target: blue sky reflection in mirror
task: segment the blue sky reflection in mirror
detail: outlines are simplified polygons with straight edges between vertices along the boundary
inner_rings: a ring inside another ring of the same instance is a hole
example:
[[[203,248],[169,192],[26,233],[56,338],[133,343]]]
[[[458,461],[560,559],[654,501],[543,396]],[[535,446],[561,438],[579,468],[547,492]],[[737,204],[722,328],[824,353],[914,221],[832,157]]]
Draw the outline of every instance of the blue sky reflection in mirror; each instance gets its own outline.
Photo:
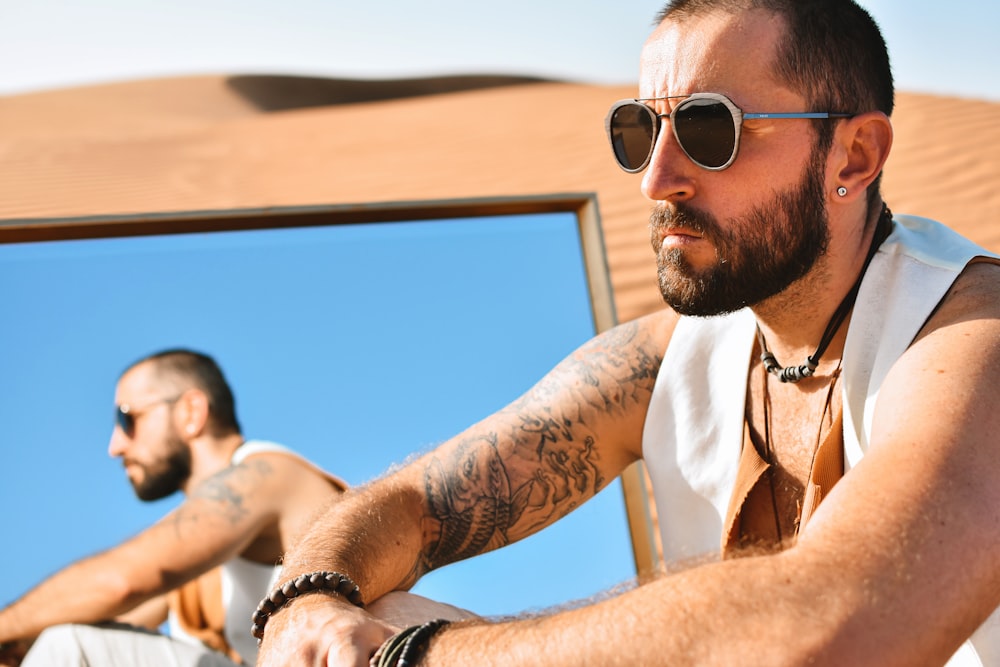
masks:
[[[135,499],[119,462],[105,453],[112,426],[113,390],[118,374],[135,359],[166,347],[191,347],[216,356],[233,386],[245,435],[283,442],[355,485],[371,479],[410,454],[430,448],[516,398],[573,349],[614,320],[595,204],[591,198],[553,198],[527,202],[426,207],[415,203],[387,212],[355,206],[345,224],[335,210],[228,212],[205,225],[205,214],[99,220],[55,221],[54,232],[34,233],[43,223],[0,222],[0,418],[5,477],[0,496],[5,512],[5,547],[0,553],[0,604],[5,604],[63,565],[128,538],[175,506],[177,497],[146,504]],[[505,614],[587,597],[634,576],[635,566],[619,481],[561,523],[513,547],[440,570],[422,580],[414,591],[486,614]],[[225,231],[173,233],[214,227]]]

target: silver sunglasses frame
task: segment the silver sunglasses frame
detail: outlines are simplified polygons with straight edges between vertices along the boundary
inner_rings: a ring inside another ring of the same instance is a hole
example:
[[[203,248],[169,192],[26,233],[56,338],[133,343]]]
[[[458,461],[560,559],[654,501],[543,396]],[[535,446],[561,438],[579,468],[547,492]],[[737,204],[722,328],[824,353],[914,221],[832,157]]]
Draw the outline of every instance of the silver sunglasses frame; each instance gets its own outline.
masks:
[[[605,128],[616,162],[620,168],[628,173],[639,173],[647,167],[651,160],[662,125],[662,119],[669,118],[673,134],[685,155],[697,166],[708,171],[722,171],[729,167],[735,160],[739,151],[743,120],[770,119],[829,119],[850,118],[856,114],[836,112],[765,112],[745,113],[727,97],[719,93],[702,92],[684,95],[649,98],[633,98],[619,100],[613,104],[605,119]],[[735,132],[734,146],[730,157],[723,165],[716,167],[705,165],[690,155],[677,134],[676,125],[674,121],[677,111],[693,100],[709,100],[723,104],[729,111],[733,120]],[[640,167],[631,169],[622,164],[617,155],[612,128],[612,120],[617,110],[627,106],[639,106],[651,117],[653,128],[653,134],[648,153]],[[667,114],[658,114],[644,102],[649,102],[670,99],[683,99]]]

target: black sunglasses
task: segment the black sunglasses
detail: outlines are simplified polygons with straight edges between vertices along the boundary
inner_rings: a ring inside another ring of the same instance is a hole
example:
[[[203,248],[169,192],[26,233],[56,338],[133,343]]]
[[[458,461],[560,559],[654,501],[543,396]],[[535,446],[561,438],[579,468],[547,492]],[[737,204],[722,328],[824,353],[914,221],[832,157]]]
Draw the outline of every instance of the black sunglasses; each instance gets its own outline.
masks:
[[[823,119],[852,117],[854,114],[829,112],[773,113],[745,113],[724,95],[717,93],[696,93],[686,96],[619,100],[613,105],[606,118],[605,127],[617,162],[624,171],[631,173],[640,172],[649,164],[663,118],[669,118],[674,135],[685,154],[698,166],[708,170],[722,171],[733,163],[737,155],[743,121],[758,119]],[[643,102],[682,98],[669,114],[658,114]]]
[[[152,408],[161,404],[168,404],[176,402],[181,396],[170,398],[158,399],[144,405],[140,408],[136,408],[128,404],[117,405],[115,409],[115,421],[117,425],[123,432],[129,438],[133,437],[135,432],[136,418],[147,412]]]

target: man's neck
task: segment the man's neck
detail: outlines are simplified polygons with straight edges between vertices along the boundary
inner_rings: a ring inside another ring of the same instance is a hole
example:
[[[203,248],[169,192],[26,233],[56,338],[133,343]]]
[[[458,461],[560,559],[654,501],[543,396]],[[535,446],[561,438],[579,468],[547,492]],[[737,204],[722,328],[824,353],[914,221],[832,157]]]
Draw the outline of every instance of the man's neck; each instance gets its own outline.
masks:
[[[188,494],[205,480],[231,465],[233,454],[245,441],[241,433],[234,433],[222,436],[202,435],[192,440],[189,444],[192,454],[192,473],[184,487],[184,492]]]
[[[832,362],[835,368],[842,349],[853,300],[849,295],[863,272],[868,255],[879,229],[879,219],[882,214],[882,205],[879,201],[877,206],[867,219],[858,215],[853,222],[839,221],[831,224],[831,238],[829,248],[808,273],[781,293],[752,308],[768,348],[781,366],[800,365],[807,357],[815,354],[828,328],[841,308],[843,322],[833,333],[816,374],[822,373],[822,366]]]

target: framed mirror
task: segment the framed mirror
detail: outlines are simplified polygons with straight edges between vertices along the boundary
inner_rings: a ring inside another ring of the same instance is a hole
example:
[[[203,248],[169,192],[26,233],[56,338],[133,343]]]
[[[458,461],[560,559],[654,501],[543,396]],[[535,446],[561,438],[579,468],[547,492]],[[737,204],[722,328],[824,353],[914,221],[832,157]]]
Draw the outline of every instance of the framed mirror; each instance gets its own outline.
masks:
[[[180,501],[179,495],[150,504],[137,501],[118,460],[107,457],[115,382],[123,369],[142,356],[165,348],[188,347],[215,356],[233,387],[244,436],[281,442],[354,485],[370,480],[414,452],[424,451],[511,402],[590,336],[613,325],[615,318],[596,202],[591,194],[546,197],[185,213],[99,218],[0,221],[0,423],[5,475],[0,491],[5,517],[5,549],[0,550],[0,604],[8,603],[49,574],[79,558],[113,546],[152,523]],[[630,578],[651,558],[643,524],[649,506],[634,470],[559,524],[507,549],[441,569],[424,578],[414,591],[485,614],[506,614],[588,597]]]

